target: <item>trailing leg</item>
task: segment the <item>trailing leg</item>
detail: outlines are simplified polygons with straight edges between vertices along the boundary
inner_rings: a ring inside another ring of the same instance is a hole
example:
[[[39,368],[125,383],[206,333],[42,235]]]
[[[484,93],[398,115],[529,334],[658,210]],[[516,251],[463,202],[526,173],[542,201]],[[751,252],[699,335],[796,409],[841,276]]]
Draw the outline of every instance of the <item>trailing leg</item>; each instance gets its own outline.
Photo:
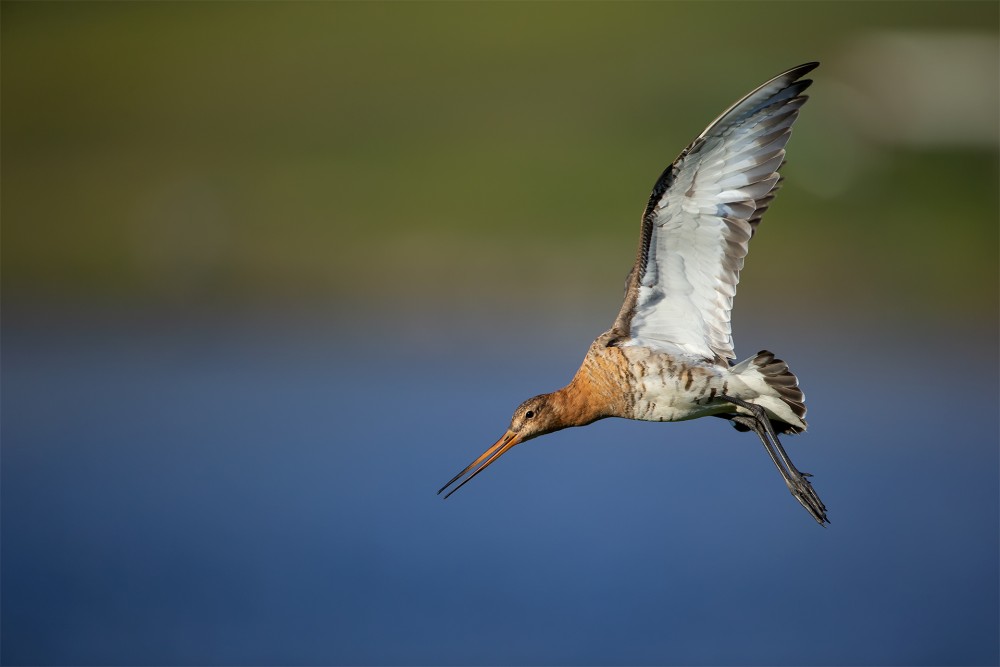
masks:
[[[730,420],[755,432],[758,436],[792,494],[821,526],[829,522],[826,513],[826,509],[807,478],[810,474],[800,472],[793,464],[782,446],[767,414],[763,407],[731,396],[721,395],[721,399],[750,411],[751,415],[736,414]]]

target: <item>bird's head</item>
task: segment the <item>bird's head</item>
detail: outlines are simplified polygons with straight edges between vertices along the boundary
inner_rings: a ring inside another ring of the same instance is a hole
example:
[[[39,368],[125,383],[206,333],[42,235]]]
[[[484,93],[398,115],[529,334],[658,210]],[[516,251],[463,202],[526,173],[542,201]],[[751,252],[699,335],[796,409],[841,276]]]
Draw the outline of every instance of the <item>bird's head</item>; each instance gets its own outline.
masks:
[[[469,476],[445,496],[446,498],[456,491],[485,469],[506,452],[518,444],[539,436],[558,430],[567,426],[562,419],[555,393],[536,396],[525,401],[514,411],[507,431],[498,441],[458,474],[438,491],[439,494],[471,471]]]
[[[557,409],[552,394],[543,394],[529,399],[520,404],[513,413],[508,429],[507,434],[515,434],[517,442],[524,442],[531,439],[554,431],[564,427],[560,413]]]

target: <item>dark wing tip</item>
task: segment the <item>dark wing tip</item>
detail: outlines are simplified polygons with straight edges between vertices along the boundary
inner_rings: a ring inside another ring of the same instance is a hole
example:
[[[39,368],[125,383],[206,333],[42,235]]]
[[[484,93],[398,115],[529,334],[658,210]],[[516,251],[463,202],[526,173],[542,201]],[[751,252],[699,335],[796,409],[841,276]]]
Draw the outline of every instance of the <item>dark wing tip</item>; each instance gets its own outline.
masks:
[[[812,61],[797,66],[790,69],[781,75],[780,76],[790,75],[794,74],[796,79],[819,67],[820,63],[819,61]]]

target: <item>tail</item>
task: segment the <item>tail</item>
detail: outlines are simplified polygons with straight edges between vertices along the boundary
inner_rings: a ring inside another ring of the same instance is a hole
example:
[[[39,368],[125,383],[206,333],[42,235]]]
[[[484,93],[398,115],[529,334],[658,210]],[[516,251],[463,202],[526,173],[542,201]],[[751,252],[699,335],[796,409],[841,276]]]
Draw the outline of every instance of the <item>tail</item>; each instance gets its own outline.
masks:
[[[772,418],[772,424],[776,432],[786,434],[800,433],[808,429],[805,419],[806,409],[803,393],[798,385],[798,380],[784,361],[776,358],[773,353],[764,350],[732,367],[731,372],[740,376],[748,386],[760,394],[753,402],[762,405]]]

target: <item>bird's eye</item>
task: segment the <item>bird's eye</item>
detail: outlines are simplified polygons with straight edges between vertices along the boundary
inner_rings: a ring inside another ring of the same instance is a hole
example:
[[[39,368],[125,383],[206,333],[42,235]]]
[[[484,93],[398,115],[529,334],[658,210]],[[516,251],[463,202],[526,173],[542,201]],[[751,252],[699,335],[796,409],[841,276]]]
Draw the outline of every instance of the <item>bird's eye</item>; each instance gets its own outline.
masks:
[[[525,414],[525,419],[529,419],[533,418],[535,414],[533,410],[528,410]]]

